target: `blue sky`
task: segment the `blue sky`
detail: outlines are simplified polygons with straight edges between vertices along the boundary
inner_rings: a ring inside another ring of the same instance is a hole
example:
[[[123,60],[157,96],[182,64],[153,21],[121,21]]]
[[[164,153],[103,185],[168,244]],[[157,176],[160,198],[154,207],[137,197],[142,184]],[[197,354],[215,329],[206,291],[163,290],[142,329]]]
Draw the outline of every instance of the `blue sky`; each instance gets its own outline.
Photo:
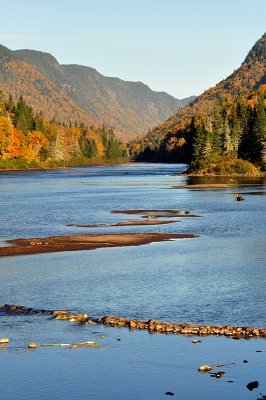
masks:
[[[116,76],[126,80],[141,81],[149,85],[153,90],[166,91],[178,98],[183,98],[194,94],[198,95],[230,74],[234,69],[238,68],[252,46],[265,32],[266,6],[263,0],[243,1],[188,0],[136,0],[132,1],[126,0],[48,0],[44,1],[32,0],[13,0],[12,2],[0,0],[1,11],[0,20],[0,43],[12,49],[28,48],[45,51],[53,54],[61,64],[79,64],[93,67],[106,76]]]

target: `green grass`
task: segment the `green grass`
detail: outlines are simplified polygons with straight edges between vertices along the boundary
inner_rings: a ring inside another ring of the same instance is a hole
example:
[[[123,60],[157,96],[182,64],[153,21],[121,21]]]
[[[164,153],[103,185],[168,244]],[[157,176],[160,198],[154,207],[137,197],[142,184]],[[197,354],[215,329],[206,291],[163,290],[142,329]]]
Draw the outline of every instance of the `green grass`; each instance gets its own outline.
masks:
[[[0,169],[3,170],[17,170],[28,169],[39,168],[41,167],[40,164],[39,164],[35,162],[29,162],[22,158],[17,159],[13,159],[9,160],[0,158]]]
[[[188,173],[199,175],[211,175],[224,176],[228,175],[251,176],[260,176],[261,172],[256,166],[249,162],[244,160],[235,158],[236,157],[230,158],[225,158],[225,157],[215,162],[206,162],[206,160],[199,160],[196,165],[192,166]]]
[[[37,162],[29,162],[24,159],[14,159],[8,160],[0,157],[0,170],[23,170],[40,168],[41,169],[54,169],[67,167],[90,166],[115,165],[123,163],[128,162],[128,158],[111,159],[111,160],[105,157],[95,156],[96,157],[87,158],[83,156],[79,156],[66,160],[55,160],[51,159],[44,162],[37,163]]]

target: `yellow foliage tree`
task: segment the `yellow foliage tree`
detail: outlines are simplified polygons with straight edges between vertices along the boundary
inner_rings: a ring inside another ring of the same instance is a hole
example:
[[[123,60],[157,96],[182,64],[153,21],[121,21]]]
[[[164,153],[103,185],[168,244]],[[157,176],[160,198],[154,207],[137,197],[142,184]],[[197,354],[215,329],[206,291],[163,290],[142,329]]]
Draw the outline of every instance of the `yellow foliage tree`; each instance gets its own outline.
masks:
[[[12,157],[11,153],[14,140],[14,129],[12,123],[9,118],[1,114],[0,119],[0,156],[4,159],[9,159]]]
[[[24,153],[24,157],[28,162],[35,161],[40,161],[40,157],[41,153],[49,148],[49,143],[48,141],[42,132],[38,131],[32,131],[28,133],[26,137],[27,141],[27,148],[26,148]]]

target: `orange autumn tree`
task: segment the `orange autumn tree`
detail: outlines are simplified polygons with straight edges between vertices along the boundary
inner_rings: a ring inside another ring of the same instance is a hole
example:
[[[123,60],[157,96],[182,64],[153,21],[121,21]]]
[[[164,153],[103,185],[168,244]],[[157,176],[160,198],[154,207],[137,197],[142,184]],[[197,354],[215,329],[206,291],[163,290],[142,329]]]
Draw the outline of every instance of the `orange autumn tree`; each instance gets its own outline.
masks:
[[[49,148],[49,143],[47,139],[42,132],[38,131],[31,131],[33,132],[28,132],[26,136],[26,141],[27,145],[23,152],[23,158],[24,158],[29,162],[35,161],[39,162],[41,159],[42,154]]]
[[[10,151],[10,159],[14,159],[23,158],[23,156],[25,153],[27,145],[25,135],[19,130],[17,130],[14,126],[13,128],[14,138],[12,147]]]
[[[8,159],[12,158],[12,148],[14,141],[14,128],[11,121],[7,116],[1,115],[0,118],[0,156],[4,159]]]
[[[126,157],[126,148],[116,139],[112,130],[103,126],[99,127],[92,126],[88,127],[84,125],[70,122],[67,124],[63,122],[57,121],[55,116],[51,122],[45,120],[42,112],[35,112],[25,101],[21,95],[16,104],[11,95],[5,103],[3,95],[0,91],[0,156],[1,168],[25,168],[37,166],[43,167],[52,166],[74,165],[113,162]]]

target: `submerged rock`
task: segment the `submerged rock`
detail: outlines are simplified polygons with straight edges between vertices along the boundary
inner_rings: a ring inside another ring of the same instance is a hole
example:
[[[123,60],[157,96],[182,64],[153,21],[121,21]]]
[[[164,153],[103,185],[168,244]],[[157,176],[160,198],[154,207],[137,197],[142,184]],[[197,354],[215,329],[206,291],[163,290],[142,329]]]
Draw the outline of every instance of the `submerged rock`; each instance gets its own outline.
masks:
[[[79,342],[74,344],[69,347],[72,348],[78,348],[83,347],[94,348],[98,348],[102,347],[95,342],[95,341],[87,341],[83,342]]]
[[[226,373],[223,371],[217,371],[219,372],[211,373],[210,376],[216,378],[220,378]]]

